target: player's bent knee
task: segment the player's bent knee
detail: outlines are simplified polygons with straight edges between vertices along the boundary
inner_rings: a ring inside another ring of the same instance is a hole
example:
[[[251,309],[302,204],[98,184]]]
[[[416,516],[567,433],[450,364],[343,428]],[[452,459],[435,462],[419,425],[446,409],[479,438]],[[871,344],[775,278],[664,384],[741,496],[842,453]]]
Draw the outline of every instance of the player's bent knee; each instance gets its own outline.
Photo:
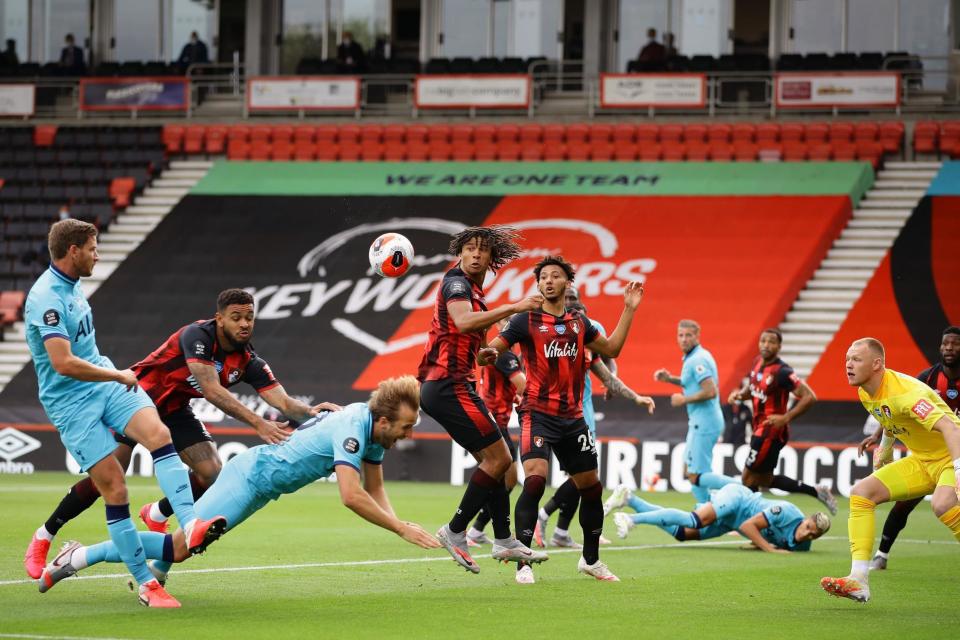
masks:
[[[687,480],[692,484],[696,486],[698,482],[700,474],[687,472],[686,476]]]
[[[936,492],[932,498],[932,507],[935,514],[938,517],[942,516],[954,507],[958,505],[958,500],[955,492],[951,490],[948,492]]]

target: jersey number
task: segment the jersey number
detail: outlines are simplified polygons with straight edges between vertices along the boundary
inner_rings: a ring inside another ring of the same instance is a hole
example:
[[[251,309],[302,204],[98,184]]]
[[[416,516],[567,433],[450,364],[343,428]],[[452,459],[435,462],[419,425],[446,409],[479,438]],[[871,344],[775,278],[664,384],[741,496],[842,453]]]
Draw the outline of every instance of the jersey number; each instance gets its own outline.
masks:
[[[595,443],[592,434],[581,434],[577,437],[577,441],[580,443],[582,452],[595,451]]]

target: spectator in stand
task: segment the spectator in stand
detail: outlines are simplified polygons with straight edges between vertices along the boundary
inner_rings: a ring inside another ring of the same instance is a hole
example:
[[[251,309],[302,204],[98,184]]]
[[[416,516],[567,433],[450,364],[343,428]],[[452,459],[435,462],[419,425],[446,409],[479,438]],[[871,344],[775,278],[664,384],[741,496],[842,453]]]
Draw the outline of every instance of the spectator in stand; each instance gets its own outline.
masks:
[[[67,204],[63,204],[60,208],[58,214],[58,220],[65,220],[71,218],[71,215],[69,207]]]
[[[345,72],[362,73],[365,69],[365,54],[361,45],[354,41],[352,32],[348,31],[344,31],[342,40],[337,49],[337,62]]]
[[[65,46],[61,51],[59,63],[60,71],[61,75],[70,76],[77,76],[84,75],[86,71],[83,48],[76,46],[73,34],[67,34],[65,37]]]
[[[177,61],[184,72],[190,65],[195,64],[208,63],[209,59],[207,46],[199,37],[197,31],[192,31],[189,42],[185,44]]]
[[[663,38],[663,42],[665,53],[665,60],[668,60],[677,56],[678,52],[675,45],[675,35],[671,32],[665,32]]]
[[[13,39],[6,39],[6,49],[2,52],[0,52],[0,67],[9,68],[16,68],[19,64],[19,59],[16,50],[16,41]]]
[[[667,56],[665,46],[656,41],[657,33],[656,29],[652,27],[648,29],[647,34],[649,41],[641,50],[638,57],[638,61],[646,67],[654,67],[665,62]]]

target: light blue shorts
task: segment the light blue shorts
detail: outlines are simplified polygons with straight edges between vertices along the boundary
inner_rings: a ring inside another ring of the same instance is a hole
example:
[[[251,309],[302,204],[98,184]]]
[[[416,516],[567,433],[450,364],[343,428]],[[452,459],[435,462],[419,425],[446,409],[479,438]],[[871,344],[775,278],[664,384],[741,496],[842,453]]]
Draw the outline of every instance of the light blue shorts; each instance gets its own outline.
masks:
[[[722,424],[719,430],[714,428],[706,429],[698,425],[689,425],[686,442],[685,461],[688,472],[698,474],[712,472],[712,465],[713,449],[722,434]]]
[[[217,516],[223,516],[227,522],[227,530],[234,528],[267,504],[270,499],[254,493],[247,479],[248,475],[245,465],[247,454],[241,454],[225,464],[215,482],[195,503],[195,510],[198,517],[205,520]]]
[[[117,382],[106,382],[97,385],[92,393],[78,401],[76,408],[63,418],[54,421],[64,446],[79,464],[84,472],[101,460],[113,453],[117,445],[112,432],[114,431],[122,435],[133,416],[139,411],[146,408],[155,409],[155,405],[143,389],[138,387],[132,392]]]

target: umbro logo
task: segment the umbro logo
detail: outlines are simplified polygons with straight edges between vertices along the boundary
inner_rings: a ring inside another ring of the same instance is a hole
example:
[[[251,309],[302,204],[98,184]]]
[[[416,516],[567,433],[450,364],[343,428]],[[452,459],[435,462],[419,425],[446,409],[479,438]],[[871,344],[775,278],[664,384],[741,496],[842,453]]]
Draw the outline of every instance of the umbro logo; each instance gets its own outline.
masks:
[[[0,431],[0,457],[9,462],[41,447],[41,443],[34,438],[18,430],[11,427],[7,427]]]

